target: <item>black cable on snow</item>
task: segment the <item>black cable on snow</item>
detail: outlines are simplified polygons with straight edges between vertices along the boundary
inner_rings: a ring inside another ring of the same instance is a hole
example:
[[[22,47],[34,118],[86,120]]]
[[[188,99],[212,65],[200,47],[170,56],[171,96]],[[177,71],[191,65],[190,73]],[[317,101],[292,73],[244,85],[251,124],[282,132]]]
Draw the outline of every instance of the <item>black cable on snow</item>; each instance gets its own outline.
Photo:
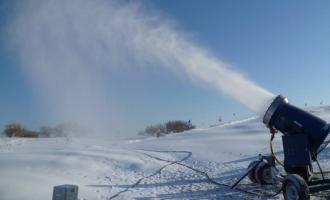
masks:
[[[195,168],[180,162],[176,163],[174,164],[176,164],[187,168],[200,174],[206,178],[209,182],[215,185],[223,187],[229,187],[231,190],[231,185],[223,183],[220,183],[211,178],[208,173]],[[280,190],[273,194],[261,194],[249,191],[239,188],[234,188],[234,190],[245,193],[251,195],[261,197],[274,197],[281,193],[282,191],[282,187]],[[146,153],[141,153],[151,158],[161,161],[168,162],[172,162],[172,161],[160,158]],[[173,151],[164,151],[168,153],[173,153]],[[161,151],[151,151],[154,152],[163,152]]]
[[[182,162],[186,160],[192,156],[192,152],[186,151],[157,151],[145,150],[141,150],[139,151],[144,151],[162,153],[187,153],[188,155],[181,159],[176,161],[173,161],[160,158],[146,153],[141,153],[144,155],[159,161],[167,162],[168,164],[165,165],[160,168],[152,174],[149,175],[141,178],[136,181],[135,183],[123,190],[108,198],[108,200],[114,199],[120,195],[120,194],[124,193],[137,186],[142,182],[142,180],[150,178],[158,174],[167,167],[176,164],[182,166],[196,172],[196,173],[200,174],[206,178],[209,183],[222,187],[226,187],[230,189],[231,189],[231,185],[226,184],[224,183],[220,183],[211,178],[208,173],[195,168],[190,166],[183,163]],[[274,197],[281,193],[282,192],[282,188],[274,194],[262,194],[245,190],[240,188],[234,188],[236,191],[250,195],[260,197]]]
[[[205,172],[192,167],[188,165],[184,164],[180,162],[181,163],[175,163],[177,164],[184,167],[196,172],[199,174],[200,174],[205,177],[208,181],[209,182],[215,185],[223,187],[231,187],[230,185],[222,183],[220,183],[211,178],[208,173]],[[142,153],[145,155],[151,158],[153,158],[157,160],[166,162],[170,162],[170,160],[168,160],[153,156],[146,153]],[[246,193],[247,194],[255,196],[260,196],[260,195],[249,191],[243,190],[239,188],[235,188],[235,190]]]
[[[108,198],[108,200],[114,199],[118,197],[121,194],[129,191],[129,189],[135,188],[137,186],[145,179],[148,179],[161,173],[161,171],[165,169],[167,167],[171,165],[177,164],[186,160],[190,157],[192,156],[192,154],[191,152],[183,151],[177,151],[174,153],[187,153],[188,155],[181,159],[176,161],[168,161],[168,164],[167,164],[163,166],[153,173],[147,176],[145,176],[137,180],[136,182],[125,189],[115,194]]]

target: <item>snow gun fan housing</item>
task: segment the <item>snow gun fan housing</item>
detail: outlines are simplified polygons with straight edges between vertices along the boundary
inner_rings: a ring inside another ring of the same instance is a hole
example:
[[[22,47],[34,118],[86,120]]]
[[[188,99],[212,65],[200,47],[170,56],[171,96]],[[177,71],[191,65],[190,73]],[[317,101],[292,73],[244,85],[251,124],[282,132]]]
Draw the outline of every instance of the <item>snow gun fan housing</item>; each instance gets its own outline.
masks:
[[[263,117],[263,123],[273,132],[279,131],[283,133],[282,137],[284,153],[284,163],[286,171],[290,173],[294,173],[302,175],[306,179],[308,179],[308,168],[311,167],[311,160],[317,161],[317,154],[323,150],[328,142],[324,142],[330,131],[330,125],[325,121],[317,117],[306,111],[289,104],[288,99],[280,95],[273,100],[273,101]]]

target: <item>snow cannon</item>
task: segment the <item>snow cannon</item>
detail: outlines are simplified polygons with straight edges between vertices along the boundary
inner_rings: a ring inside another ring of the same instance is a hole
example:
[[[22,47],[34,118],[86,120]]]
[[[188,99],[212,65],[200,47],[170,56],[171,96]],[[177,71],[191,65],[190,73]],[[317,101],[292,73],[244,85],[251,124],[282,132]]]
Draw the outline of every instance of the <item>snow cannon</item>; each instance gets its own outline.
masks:
[[[315,161],[317,158],[317,154],[322,151],[327,143],[323,143],[330,132],[330,126],[327,122],[312,114],[288,103],[288,99],[280,95],[274,99],[274,100],[266,112],[263,118],[263,122],[272,132],[279,131],[283,134],[282,141],[283,139],[284,151],[289,154],[285,154],[285,164],[298,166],[302,164],[310,164],[310,158]]]
[[[330,141],[329,132],[330,134],[330,126],[327,122],[307,111],[290,104],[287,98],[278,95],[269,106],[263,117],[263,122],[269,129],[271,134],[270,145],[270,155],[265,155],[259,154],[259,159],[251,162],[246,173],[237,181],[233,184],[232,188],[236,187],[238,183],[248,176],[251,182],[263,185],[272,185],[278,188],[277,194],[283,192],[284,199],[288,200],[295,199],[310,199],[311,194],[326,190],[330,190],[330,179],[326,176],[330,171],[326,171],[322,169],[318,160],[318,155],[323,151]],[[273,148],[272,142],[277,132],[282,132],[282,138],[284,161],[277,157]],[[280,165],[285,170],[278,170]],[[319,171],[314,171],[316,165]]]

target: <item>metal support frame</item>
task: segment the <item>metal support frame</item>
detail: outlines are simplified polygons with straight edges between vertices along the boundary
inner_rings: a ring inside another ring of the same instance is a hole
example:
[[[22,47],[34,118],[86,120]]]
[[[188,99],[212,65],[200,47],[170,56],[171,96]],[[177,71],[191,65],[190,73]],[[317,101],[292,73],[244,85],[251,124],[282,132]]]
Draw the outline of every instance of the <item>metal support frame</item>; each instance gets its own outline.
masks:
[[[259,154],[259,161],[253,166],[241,177],[231,186],[231,189],[235,188],[238,184],[254,170],[255,170],[255,169],[259,164],[265,160],[268,164],[274,167],[275,167],[275,160],[273,156],[265,156],[261,154]]]
[[[259,162],[255,163],[256,164],[252,167],[240,178],[231,186],[231,189],[233,189],[246,177],[255,169],[257,165],[259,165],[262,161],[263,160],[259,160]]]
[[[325,180],[320,179],[322,180],[317,180],[309,181],[308,184],[310,193],[314,193],[327,190],[330,190],[330,179],[323,179]]]
[[[307,183],[310,193],[314,193],[327,190],[330,190],[330,179],[315,179],[307,182]],[[260,154],[259,157],[259,161],[257,162],[242,175],[231,187],[231,189],[233,189],[257,167],[261,162],[265,161],[269,164],[273,166],[275,166],[275,163],[273,162],[274,158],[271,156],[264,156]]]

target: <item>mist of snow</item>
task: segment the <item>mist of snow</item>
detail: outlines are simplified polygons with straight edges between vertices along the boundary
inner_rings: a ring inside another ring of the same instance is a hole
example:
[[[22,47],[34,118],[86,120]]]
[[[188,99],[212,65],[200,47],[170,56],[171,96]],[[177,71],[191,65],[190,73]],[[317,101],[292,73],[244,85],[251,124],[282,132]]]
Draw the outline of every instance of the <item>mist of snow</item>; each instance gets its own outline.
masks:
[[[259,114],[263,114],[274,95],[253,82],[195,42],[184,31],[179,31],[175,23],[161,16],[154,10],[147,9],[142,3],[137,1],[81,0],[32,0],[20,2],[17,6],[15,15],[8,28],[11,37],[9,41],[10,45],[18,55],[24,72],[29,79],[32,87],[38,90],[49,107],[49,113],[57,119],[70,119],[103,132],[107,127],[123,126],[122,122],[117,120],[120,112],[107,94],[107,81],[112,73],[117,73],[122,69],[140,68],[148,74],[148,66],[169,68],[174,73],[185,74],[194,81],[203,82],[213,87]]]

